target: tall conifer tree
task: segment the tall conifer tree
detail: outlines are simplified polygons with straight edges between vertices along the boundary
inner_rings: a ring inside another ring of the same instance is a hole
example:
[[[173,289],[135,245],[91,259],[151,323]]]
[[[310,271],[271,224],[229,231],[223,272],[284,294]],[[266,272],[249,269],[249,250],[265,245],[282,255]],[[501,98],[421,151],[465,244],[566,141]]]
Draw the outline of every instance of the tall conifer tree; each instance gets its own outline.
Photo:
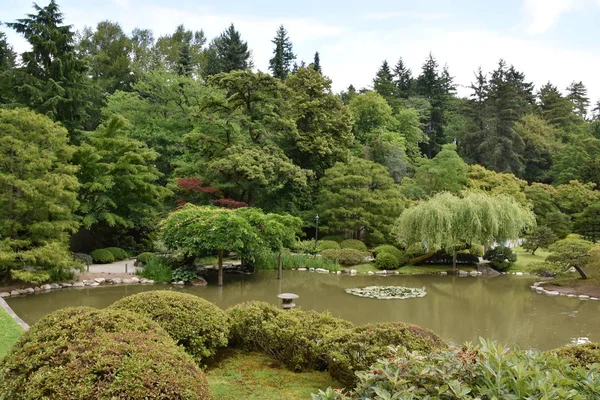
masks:
[[[394,97],[396,90],[395,84],[394,83],[393,76],[388,63],[387,60],[384,60],[373,81],[373,86],[374,90],[388,101]]]
[[[293,52],[293,46],[283,25],[280,25],[278,29],[275,38],[271,41],[275,46],[273,53],[273,58],[270,59],[269,64],[269,69],[271,70],[274,77],[284,80],[291,71],[293,61],[297,58]]]
[[[589,107],[590,103],[589,97],[587,95],[587,89],[583,83],[581,81],[577,82],[572,82],[567,89],[568,93],[567,97],[573,104],[575,114],[583,118],[585,118],[587,114],[587,108]]]
[[[407,99],[411,96],[412,92],[413,84],[412,72],[405,64],[402,58],[399,58],[397,63],[393,70],[394,80],[396,87],[396,93],[399,98]]]

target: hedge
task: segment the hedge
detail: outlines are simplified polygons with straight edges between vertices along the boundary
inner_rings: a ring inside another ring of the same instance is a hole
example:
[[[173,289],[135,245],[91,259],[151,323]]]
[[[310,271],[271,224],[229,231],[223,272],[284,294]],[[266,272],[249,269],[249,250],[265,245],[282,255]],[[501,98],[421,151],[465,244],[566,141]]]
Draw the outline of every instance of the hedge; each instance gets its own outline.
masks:
[[[92,250],[91,256],[94,262],[102,264],[111,263],[115,261],[115,257],[114,256],[109,250],[103,249],[98,249],[93,251]]]

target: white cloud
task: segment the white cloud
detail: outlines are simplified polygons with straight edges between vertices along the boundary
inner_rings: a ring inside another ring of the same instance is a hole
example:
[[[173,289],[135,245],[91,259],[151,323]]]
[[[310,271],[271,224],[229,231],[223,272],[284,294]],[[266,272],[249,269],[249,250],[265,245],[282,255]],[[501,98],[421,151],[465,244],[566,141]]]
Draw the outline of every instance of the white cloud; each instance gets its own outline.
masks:
[[[388,12],[371,13],[366,15],[365,18],[367,20],[371,20],[378,21],[392,19],[406,19],[420,21],[437,21],[449,18],[451,14],[439,13],[428,12],[408,11],[392,11]]]
[[[549,30],[558,20],[561,15],[571,9],[575,2],[575,0],[524,0],[523,10],[528,14],[528,21],[527,32],[530,34],[540,34]]]

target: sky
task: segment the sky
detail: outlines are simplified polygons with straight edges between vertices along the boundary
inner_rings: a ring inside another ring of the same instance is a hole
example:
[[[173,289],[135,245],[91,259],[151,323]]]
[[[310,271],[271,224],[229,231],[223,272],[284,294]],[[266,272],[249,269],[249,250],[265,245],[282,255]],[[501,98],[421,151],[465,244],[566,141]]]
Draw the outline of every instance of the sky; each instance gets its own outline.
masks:
[[[311,62],[315,51],[319,51],[323,72],[333,80],[333,89],[338,92],[351,84],[358,88],[371,87],[373,78],[385,58],[393,66],[401,56],[416,76],[430,51],[441,66],[447,65],[457,84],[459,95],[470,95],[468,87],[474,79],[474,72],[480,65],[486,73],[492,71],[501,57],[526,74],[526,78],[538,87],[549,81],[563,90],[573,81],[584,81],[593,103],[600,98],[600,0],[423,0],[419,1],[391,0],[319,0],[288,1],[244,0],[206,1],[197,0],[57,0],[67,22],[78,30],[105,20],[118,22],[127,33],[136,27],[153,29],[155,37],[173,32],[178,24],[184,24],[187,29],[203,30],[209,39],[218,35],[232,22],[251,47],[255,68],[266,72],[273,49],[271,41],[280,23],[287,29],[299,61]],[[33,11],[31,2],[20,0],[0,0],[0,22],[11,22]],[[27,50],[27,43],[17,34],[2,26],[14,48],[18,51]],[[38,0],[40,6],[47,5],[46,0]]]

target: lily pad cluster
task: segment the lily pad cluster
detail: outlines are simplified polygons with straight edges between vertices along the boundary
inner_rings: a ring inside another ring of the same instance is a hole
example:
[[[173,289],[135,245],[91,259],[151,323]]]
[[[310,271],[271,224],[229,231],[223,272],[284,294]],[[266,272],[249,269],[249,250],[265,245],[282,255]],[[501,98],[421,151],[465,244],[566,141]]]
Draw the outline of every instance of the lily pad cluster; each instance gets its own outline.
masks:
[[[404,299],[424,297],[426,294],[425,290],[417,288],[413,288],[397,286],[369,286],[362,288],[355,288],[345,289],[345,292],[354,295],[361,297],[365,297],[377,299]]]

